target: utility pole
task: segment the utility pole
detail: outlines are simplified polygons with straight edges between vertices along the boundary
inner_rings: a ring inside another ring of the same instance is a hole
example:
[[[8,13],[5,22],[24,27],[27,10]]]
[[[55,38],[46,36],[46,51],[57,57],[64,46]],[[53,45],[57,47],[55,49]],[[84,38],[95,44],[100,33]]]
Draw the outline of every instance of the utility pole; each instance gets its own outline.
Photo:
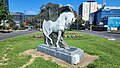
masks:
[[[92,30],[92,25],[90,13],[91,13],[91,3],[90,1],[89,10],[89,20],[90,28],[89,26],[90,30],[91,32]]]
[[[25,18],[24,22],[26,22],[26,10],[24,10],[24,18],[25,16],[24,20]]]
[[[77,22],[76,20],[77,24],[77,32],[79,30],[78,25],[79,27],[78,22],[79,22],[77,18]],[[78,16],[77,17],[78,19]]]

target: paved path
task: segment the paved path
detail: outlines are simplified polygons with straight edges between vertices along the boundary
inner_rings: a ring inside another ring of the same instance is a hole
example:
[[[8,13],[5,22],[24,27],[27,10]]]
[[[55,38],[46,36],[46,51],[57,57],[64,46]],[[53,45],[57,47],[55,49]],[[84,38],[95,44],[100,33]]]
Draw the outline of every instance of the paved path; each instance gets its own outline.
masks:
[[[84,30],[80,30],[80,32],[81,32],[92,35],[101,37],[106,38],[109,40],[118,41],[120,41],[120,33],[109,33],[105,31],[92,31]]]
[[[37,30],[33,30],[31,31],[21,31],[8,33],[0,33],[0,42],[2,40],[6,40],[6,39],[18,36],[31,33],[36,32],[37,32]]]

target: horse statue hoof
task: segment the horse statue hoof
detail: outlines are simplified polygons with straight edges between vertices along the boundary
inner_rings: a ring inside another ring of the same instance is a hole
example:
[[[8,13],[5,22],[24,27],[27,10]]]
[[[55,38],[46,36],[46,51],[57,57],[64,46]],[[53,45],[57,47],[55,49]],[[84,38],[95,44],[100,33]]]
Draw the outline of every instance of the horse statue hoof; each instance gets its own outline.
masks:
[[[52,45],[53,45],[53,42],[49,43]]]

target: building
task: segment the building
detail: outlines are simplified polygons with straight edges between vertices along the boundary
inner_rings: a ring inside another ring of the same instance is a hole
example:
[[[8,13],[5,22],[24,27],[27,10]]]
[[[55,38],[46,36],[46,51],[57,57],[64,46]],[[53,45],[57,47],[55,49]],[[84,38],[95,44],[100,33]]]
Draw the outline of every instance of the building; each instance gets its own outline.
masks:
[[[107,22],[108,27],[107,31],[110,32],[111,31],[120,30],[120,17],[108,17]]]
[[[88,2],[83,2],[79,7],[79,15],[83,17],[81,18],[86,21],[89,21],[90,16],[90,12],[91,13],[95,12],[103,6],[94,1],[86,1]]]
[[[9,11],[9,4],[8,0],[4,0],[4,1],[7,6]],[[1,3],[2,0],[0,0]]]
[[[27,19],[28,18],[33,18],[37,15],[25,15],[26,21]],[[30,28],[31,26],[28,27],[28,22],[24,22],[25,27],[26,27]],[[29,30],[30,30],[30,29],[29,28]]]
[[[103,22],[104,25],[108,24],[105,21],[109,17],[120,17],[120,7],[116,7],[116,6],[106,6],[95,12],[90,14],[90,16],[92,18],[92,23],[93,21],[97,21],[97,25],[100,24],[100,22]],[[103,21],[104,21],[104,22]]]
[[[26,20],[25,14],[20,12],[14,12],[16,13],[11,13],[11,16],[12,14],[14,18],[13,19],[19,27],[21,21],[25,22]]]
[[[19,27],[21,21],[24,22],[26,22],[26,20],[28,17],[32,18],[37,15],[25,15],[24,13],[20,12],[14,12],[16,13],[11,13],[11,16],[12,14],[14,18],[13,19]]]
[[[29,17],[32,18],[33,18],[37,15],[25,15],[27,19]]]
[[[101,26],[99,25],[107,27],[107,30],[110,30],[108,31],[113,30],[119,30],[120,26],[120,23],[117,21],[120,21],[120,7],[114,6],[103,6],[102,8],[95,12],[90,14],[90,18],[92,22],[93,25],[96,26]],[[109,20],[110,20],[110,21],[109,22]],[[112,22],[112,23],[111,24],[111,22]]]

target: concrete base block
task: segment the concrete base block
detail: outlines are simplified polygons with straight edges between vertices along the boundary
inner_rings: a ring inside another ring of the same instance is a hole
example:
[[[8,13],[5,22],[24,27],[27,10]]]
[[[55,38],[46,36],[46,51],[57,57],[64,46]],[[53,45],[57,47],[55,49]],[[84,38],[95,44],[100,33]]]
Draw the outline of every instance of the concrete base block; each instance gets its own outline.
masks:
[[[50,47],[45,44],[42,44],[37,47],[37,51],[39,51],[50,55],[58,58],[67,62],[71,64],[76,64],[80,62],[80,58],[81,60],[84,56],[84,51],[78,48],[72,47],[70,47],[66,49],[62,48]]]

